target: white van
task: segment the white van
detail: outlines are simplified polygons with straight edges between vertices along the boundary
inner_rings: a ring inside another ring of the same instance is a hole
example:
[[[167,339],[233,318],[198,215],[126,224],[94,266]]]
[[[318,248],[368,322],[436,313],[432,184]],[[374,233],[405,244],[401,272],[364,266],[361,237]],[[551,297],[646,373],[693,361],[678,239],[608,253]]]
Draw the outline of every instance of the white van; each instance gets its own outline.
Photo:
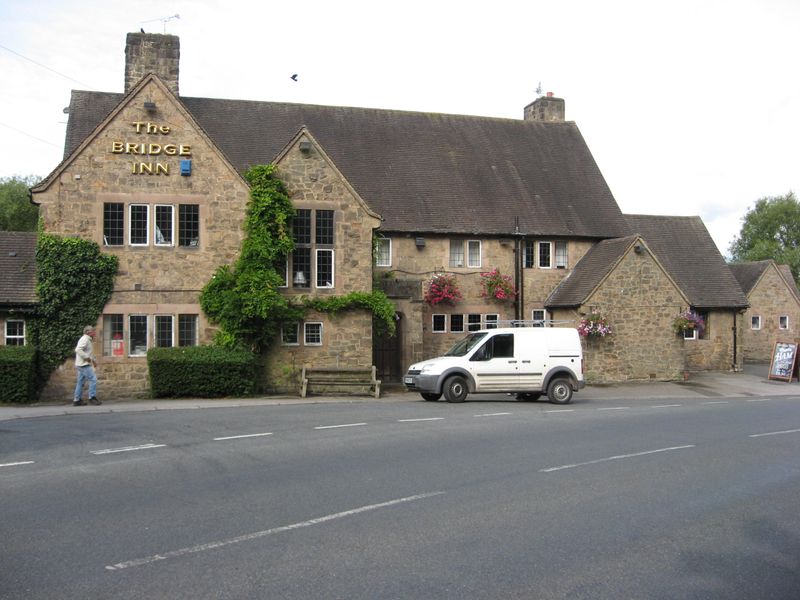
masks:
[[[515,327],[482,330],[471,333],[454,345],[445,355],[411,365],[403,380],[408,389],[419,392],[426,401],[437,401],[443,394],[448,402],[463,402],[469,393],[516,393],[518,399],[536,400],[545,392],[550,402],[564,405],[571,401],[573,392],[584,387],[582,348],[577,330],[573,328],[549,327]]]

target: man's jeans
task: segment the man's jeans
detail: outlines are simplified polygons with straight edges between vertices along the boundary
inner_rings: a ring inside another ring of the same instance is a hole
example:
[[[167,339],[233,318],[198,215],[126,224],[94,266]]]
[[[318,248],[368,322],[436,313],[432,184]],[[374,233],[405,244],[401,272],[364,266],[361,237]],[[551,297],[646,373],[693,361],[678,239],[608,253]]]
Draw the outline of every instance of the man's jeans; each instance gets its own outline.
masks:
[[[74,395],[74,400],[80,400],[83,386],[86,379],[89,383],[89,398],[92,398],[96,396],[96,390],[97,380],[95,372],[91,365],[85,365],[87,366],[77,367],[78,374],[77,377],[77,382]]]

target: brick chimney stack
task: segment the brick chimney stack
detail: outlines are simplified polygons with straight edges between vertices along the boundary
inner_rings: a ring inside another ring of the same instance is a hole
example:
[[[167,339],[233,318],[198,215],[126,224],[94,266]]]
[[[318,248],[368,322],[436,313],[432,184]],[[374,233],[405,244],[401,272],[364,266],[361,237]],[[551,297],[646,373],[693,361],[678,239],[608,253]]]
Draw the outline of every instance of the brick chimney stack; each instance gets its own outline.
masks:
[[[524,120],[530,120],[552,122],[565,122],[565,103],[564,99],[554,97],[552,92],[548,92],[546,95],[538,98],[524,109]]]
[[[149,73],[153,73],[159,76],[170,89],[177,95],[179,91],[178,87],[180,47],[179,38],[173,35],[144,33],[128,33],[126,39],[125,94],[143,77]]]

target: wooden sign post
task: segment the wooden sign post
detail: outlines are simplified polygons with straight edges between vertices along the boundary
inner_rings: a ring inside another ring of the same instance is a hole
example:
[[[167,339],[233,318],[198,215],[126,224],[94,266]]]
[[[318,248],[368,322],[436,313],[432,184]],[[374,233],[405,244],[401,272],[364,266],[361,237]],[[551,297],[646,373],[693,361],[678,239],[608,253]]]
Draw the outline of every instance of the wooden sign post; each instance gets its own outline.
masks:
[[[793,343],[777,342],[776,341],[769,370],[768,379],[776,379],[791,382],[797,367],[797,353],[798,345]]]

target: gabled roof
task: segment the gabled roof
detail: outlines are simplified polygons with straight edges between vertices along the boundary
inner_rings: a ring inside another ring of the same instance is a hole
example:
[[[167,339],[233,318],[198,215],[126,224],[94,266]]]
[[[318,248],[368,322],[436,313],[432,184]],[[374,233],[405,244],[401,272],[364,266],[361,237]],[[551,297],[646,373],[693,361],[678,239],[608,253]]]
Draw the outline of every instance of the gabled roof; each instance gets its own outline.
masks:
[[[571,272],[556,288],[544,303],[547,308],[563,307],[573,307],[583,304],[629,250],[633,244],[640,240],[638,235],[631,235],[621,238],[604,240],[594,245],[575,266]]]
[[[37,303],[36,290],[36,268],[35,257],[37,236],[36,232],[14,232],[0,231],[0,278],[0,306],[11,308],[24,308]]]
[[[384,219],[382,227],[385,231],[506,235],[514,232],[516,218],[522,234],[602,239],[629,234],[628,226],[575,123],[569,122],[546,122],[331,106],[182,97],[180,101],[240,173],[253,165],[272,162],[298,130],[305,125],[363,200]],[[68,155],[121,100],[122,94],[73,91],[64,154]]]
[[[789,266],[776,264],[774,260],[768,260],[744,262],[740,263],[733,263],[729,265],[732,273],[739,283],[744,293],[748,296],[770,267],[774,267],[792,295],[800,302],[800,293],[797,287]]]
[[[691,306],[699,309],[722,308],[743,308],[748,306],[748,301],[739,284],[723,258],[699,216],[626,215],[632,231],[639,233],[686,296]]]
[[[102,94],[102,96],[113,96],[117,99],[107,110],[102,102],[98,104],[96,114],[100,117],[97,121],[85,118],[88,111],[80,110],[80,104],[75,117],[74,127],[78,130],[89,129],[79,137],[70,133],[73,127],[73,106],[72,101],[69,108],[70,116],[68,121],[64,156],[60,164],[44,179],[31,189],[34,194],[46,190],[63,170],[89,145],[100,131],[115,119],[129,103],[134,101],[137,95],[150,86],[160,87],[160,92],[175,102],[178,111],[207,143],[210,147],[213,153],[217,155],[234,177],[241,177],[241,172],[237,172],[232,164],[221,149],[209,137],[202,127],[193,117],[172,90],[155,74],[149,73],[140,79],[138,83],[126,94]],[[77,92],[73,91],[73,102]],[[92,109],[89,113],[96,112]]]
[[[744,293],[748,296],[753,288],[773,261],[769,260],[753,261],[739,263],[733,263],[729,265],[732,273],[739,283]]]

